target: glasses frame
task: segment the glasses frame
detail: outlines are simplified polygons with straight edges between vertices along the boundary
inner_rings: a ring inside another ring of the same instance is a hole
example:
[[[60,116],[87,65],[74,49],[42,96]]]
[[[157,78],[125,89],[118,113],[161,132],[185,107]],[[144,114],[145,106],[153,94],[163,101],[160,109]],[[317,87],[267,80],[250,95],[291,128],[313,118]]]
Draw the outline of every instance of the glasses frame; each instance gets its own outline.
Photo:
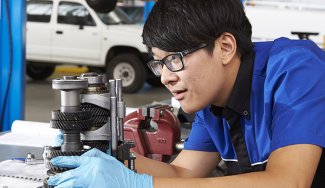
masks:
[[[193,48],[179,52],[175,52],[170,54],[166,56],[160,60],[156,60],[154,59],[148,62],[147,65],[152,72],[158,77],[162,76],[161,75],[152,65],[155,64],[157,64],[161,66],[162,68],[164,64],[171,72],[176,72],[180,71],[184,69],[184,64],[183,59],[185,56],[190,54],[194,52],[203,48],[207,47],[209,45],[206,43],[204,43],[200,45],[194,48]],[[181,67],[177,69],[174,69],[174,68],[170,66],[170,64],[165,62],[165,60],[169,57],[173,55],[177,55],[180,56],[181,63]]]

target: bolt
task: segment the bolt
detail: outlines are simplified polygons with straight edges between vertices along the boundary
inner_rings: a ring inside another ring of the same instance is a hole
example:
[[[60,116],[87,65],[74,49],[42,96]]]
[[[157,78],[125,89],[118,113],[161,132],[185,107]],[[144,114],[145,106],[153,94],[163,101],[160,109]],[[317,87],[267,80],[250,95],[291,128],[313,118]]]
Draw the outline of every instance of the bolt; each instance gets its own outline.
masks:
[[[160,112],[160,116],[164,116],[165,114],[165,113],[162,109]]]

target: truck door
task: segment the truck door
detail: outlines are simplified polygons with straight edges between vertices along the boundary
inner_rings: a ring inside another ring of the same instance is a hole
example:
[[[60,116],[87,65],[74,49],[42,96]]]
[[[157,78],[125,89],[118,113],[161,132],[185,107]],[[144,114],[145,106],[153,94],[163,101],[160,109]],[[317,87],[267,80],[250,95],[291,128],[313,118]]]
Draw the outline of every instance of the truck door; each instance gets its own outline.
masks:
[[[27,59],[48,60],[50,59],[51,51],[50,42],[51,44],[51,24],[50,24],[53,6],[53,1],[27,1],[27,8],[26,13],[27,11],[26,40],[26,49]]]
[[[56,59],[58,61],[66,62],[78,64],[93,64],[92,62],[99,61],[100,53],[100,29],[85,6],[79,3],[73,2],[60,2],[58,6],[57,24],[54,28],[53,33],[52,53],[53,59]]]

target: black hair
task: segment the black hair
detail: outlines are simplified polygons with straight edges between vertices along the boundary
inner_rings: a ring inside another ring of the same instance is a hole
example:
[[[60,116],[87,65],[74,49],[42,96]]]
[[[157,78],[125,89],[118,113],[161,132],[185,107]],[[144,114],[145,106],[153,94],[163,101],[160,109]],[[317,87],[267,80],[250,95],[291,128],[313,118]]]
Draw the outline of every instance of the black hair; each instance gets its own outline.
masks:
[[[225,32],[231,33],[236,39],[238,51],[243,55],[252,51],[251,30],[251,25],[245,14],[243,5],[240,0],[159,0],[154,6],[145,23],[142,35],[143,39],[143,43],[147,46],[150,52],[153,46],[168,52],[182,51],[187,49],[194,48],[203,43],[207,43],[211,44],[208,50],[211,53],[213,49],[215,39]]]

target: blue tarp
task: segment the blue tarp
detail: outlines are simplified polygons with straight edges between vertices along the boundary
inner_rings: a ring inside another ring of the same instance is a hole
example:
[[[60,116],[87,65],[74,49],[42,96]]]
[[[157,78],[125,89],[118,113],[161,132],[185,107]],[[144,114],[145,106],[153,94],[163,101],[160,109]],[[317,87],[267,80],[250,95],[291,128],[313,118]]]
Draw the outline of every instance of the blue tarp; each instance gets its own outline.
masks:
[[[11,125],[14,120],[20,119],[24,119],[25,95],[25,45],[25,34],[26,12],[26,1],[22,0],[0,0],[0,72],[0,131],[6,131],[11,129]]]

